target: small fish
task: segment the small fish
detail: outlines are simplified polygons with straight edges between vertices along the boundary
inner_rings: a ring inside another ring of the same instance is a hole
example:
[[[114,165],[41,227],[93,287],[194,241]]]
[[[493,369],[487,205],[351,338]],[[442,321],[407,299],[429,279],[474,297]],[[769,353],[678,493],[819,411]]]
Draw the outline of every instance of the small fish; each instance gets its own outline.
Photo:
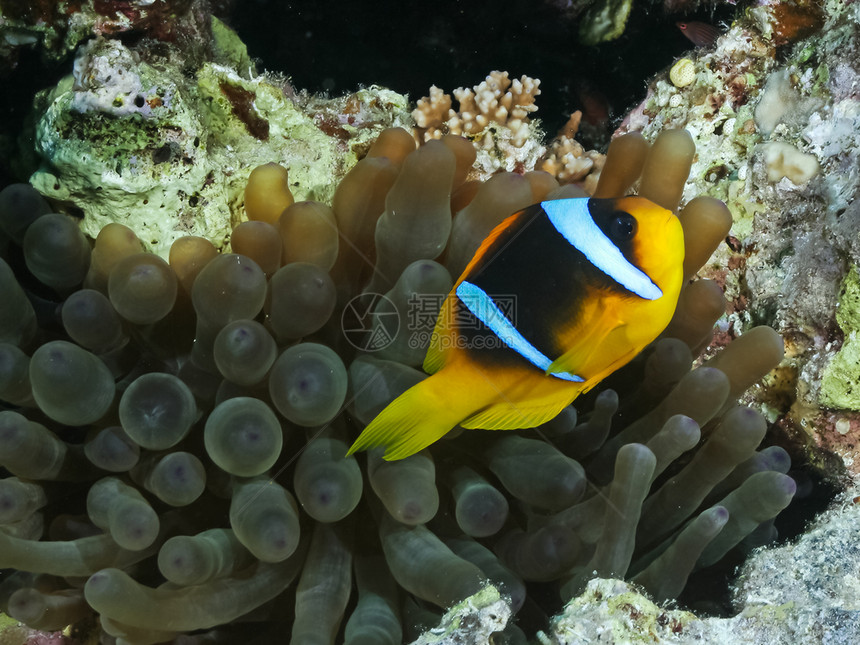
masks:
[[[458,424],[464,428],[511,429],[535,427],[555,417],[579,395],[631,360],[667,326],[674,312],[681,287],[684,250],[682,227],[674,214],[639,196],[616,199],[577,198],[542,201],[508,217],[485,239],[447,297],[440,311],[423,367],[431,376],[404,392],[388,405],[364,430],[347,453],[385,445],[385,459],[402,459],[430,445]]]
[[[709,47],[713,45],[722,32],[716,27],[710,24],[699,21],[688,21],[686,22],[677,22],[676,25],[686,37],[698,47]]]

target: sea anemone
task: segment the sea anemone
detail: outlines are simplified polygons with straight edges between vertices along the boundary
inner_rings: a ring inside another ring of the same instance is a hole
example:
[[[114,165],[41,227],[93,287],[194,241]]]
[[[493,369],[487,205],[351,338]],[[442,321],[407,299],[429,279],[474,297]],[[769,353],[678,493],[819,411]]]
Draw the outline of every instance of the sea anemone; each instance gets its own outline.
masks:
[[[0,293],[0,466],[0,567],[16,570],[0,584],[0,608],[35,629],[56,630],[97,617],[99,628],[121,643],[160,643],[199,629],[234,642],[292,634],[292,642],[398,643],[416,636],[417,613],[431,616],[493,583],[516,611],[527,604],[551,610],[580,590],[593,575],[630,577],[659,599],[677,598],[692,570],[713,565],[749,534],[773,520],[795,493],[784,449],[762,446],[768,423],[757,410],[737,405],[737,398],[781,360],[783,340],[767,327],[754,328],[705,361],[699,358],[725,305],[718,285],[695,275],[727,233],[731,216],[717,199],[695,198],[679,212],[685,235],[687,281],[674,318],[661,338],[581,403],[582,423],[573,407],[538,429],[506,432],[464,431],[402,461],[385,462],[378,451],[345,458],[348,445],[382,408],[425,375],[418,369],[439,307],[469,249],[510,213],[537,201],[584,194],[577,186],[559,186],[546,173],[500,174],[481,184],[465,181],[476,152],[463,139],[449,135],[416,148],[409,132],[388,129],[340,184],[331,205],[291,201],[284,170],[270,165],[252,172],[245,198],[250,223],[234,230],[233,253],[218,254],[204,238],[180,238],[166,261],[144,252],[133,230],[111,223],[90,243],[69,216],[56,214],[29,185],[9,185],[0,194]],[[612,144],[594,196],[623,196],[638,181],[638,194],[677,210],[694,151],[687,133],[668,130],[650,147],[638,134],[621,137]],[[519,629],[515,621],[504,629],[512,639]]]

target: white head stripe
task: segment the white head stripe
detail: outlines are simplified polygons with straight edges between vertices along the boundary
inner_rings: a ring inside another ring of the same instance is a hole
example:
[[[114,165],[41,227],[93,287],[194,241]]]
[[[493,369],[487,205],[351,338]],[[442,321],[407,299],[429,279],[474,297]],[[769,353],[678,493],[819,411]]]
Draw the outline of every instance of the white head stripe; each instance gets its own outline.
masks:
[[[583,254],[593,265],[630,291],[644,299],[655,300],[663,296],[662,292],[647,275],[627,260],[618,248],[600,229],[594,221],[588,208],[588,198],[563,199],[543,201],[541,205],[555,228],[567,241]]]
[[[552,361],[526,340],[493,301],[491,297],[479,287],[464,280],[456,289],[456,294],[465,307],[497,335],[499,339],[534,365],[544,371],[548,369]],[[549,375],[568,381],[583,382],[584,378],[565,372],[554,372]]]

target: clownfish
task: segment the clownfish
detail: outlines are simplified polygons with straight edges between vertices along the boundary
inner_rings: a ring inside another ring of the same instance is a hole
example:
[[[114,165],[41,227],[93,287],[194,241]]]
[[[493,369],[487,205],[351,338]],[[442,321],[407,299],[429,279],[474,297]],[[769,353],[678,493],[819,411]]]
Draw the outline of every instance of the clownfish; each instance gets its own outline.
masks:
[[[684,241],[680,220],[671,212],[640,196],[615,199],[577,198],[544,201],[521,210],[501,222],[482,243],[444,301],[422,366],[430,376],[401,394],[368,424],[346,454],[385,445],[385,460],[406,458],[438,440],[455,426],[484,429],[529,429],[551,420],[582,393],[631,360],[666,328],[675,310],[683,280]]]

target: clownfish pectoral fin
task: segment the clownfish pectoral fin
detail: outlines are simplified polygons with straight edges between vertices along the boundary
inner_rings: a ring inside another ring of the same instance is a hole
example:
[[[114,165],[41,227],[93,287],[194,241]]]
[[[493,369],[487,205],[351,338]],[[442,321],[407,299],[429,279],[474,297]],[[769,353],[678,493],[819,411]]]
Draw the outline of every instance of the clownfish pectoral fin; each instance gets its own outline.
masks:
[[[561,373],[580,373],[597,352],[604,352],[608,350],[607,343],[621,342],[626,336],[625,329],[626,325],[618,320],[616,316],[608,312],[606,314],[597,316],[587,325],[580,326],[575,332],[576,336],[571,348],[551,363],[546,370],[546,374]],[[578,333],[581,329],[583,333]]]
[[[461,426],[468,429],[503,430],[530,428],[536,427],[553,419],[572,402],[581,391],[578,387],[569,389],[565,396],[555,397],[548,402],[538,405],[533,402],[525,402],[521,403],[504,401],[490,406],[460,422]]]
[[[381,446],[386,446],[384,460],[398,460],[416,453],[440,439],[452,429],[467,412],[458,411],[456,405],[447,405],[439,397],[435,391],[439,385],[438,378],[432,376],[407,390],[393,401],[368,424],[347,452],[347,456],[355,452]]]

